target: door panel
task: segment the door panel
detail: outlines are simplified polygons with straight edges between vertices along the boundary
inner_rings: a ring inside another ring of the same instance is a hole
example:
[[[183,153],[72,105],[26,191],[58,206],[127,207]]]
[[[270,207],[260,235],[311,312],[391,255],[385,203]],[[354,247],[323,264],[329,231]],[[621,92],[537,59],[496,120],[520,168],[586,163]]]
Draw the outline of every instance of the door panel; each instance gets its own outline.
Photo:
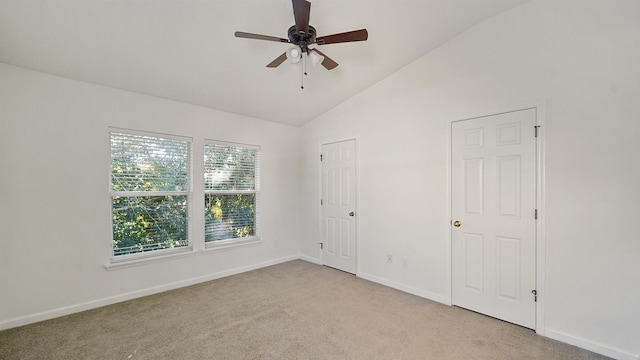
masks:
[[[520,156],[505,156],[496,158],[497,168],[497,177],[498,215],[503,216],[520,217],[520,201],[521,197],[520,180]]]
[[[530,328],[535,328],[535,299],[531,291],[535,289],[535,249],[536,149],[534,130],[536,119],[535,109],[524,110],[452,123],[452,221],[459,221],[459,226],[452,226],[452,301],[454,305],[460,306]]]
[[[322,146],[322,239],[323,245],[322,260],[325,265],[355,274],[356,268],[356,219],[355,212],[356,208],[355,145],[355,140],[327,144]]]
[[[483,202],[484,189],[483,184],[483,159],[464,159],[464,188],[465,192],[464,196],[465,202],[465,213],[470,214],[481,215],[484,207]]]
[[[520,249],[520,239],[516,239],[503,237],[496,237],[497,259],[497,279],[498,283],[497,290],[497,295],[503,298],[519,301],[520,295],[519,284],[520,286],[520,259],[522,255]]]
[[[484,247],[483,235],[465,233],[463,238],[464,244],[464,261],[462,264],[464,267],[464,285],[466,289],[473,291],[483,292],[484,288],[484,258],[482,255]]]

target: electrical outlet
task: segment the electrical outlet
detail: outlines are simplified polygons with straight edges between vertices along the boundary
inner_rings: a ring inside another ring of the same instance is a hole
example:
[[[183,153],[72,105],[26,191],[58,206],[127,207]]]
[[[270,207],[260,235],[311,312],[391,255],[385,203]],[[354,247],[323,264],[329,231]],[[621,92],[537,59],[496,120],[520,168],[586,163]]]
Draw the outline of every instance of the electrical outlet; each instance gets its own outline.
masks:
[[[389,264],[393,263],[393,260],[392,255],[388,254],[387,257],[387,263],[389,263]]]

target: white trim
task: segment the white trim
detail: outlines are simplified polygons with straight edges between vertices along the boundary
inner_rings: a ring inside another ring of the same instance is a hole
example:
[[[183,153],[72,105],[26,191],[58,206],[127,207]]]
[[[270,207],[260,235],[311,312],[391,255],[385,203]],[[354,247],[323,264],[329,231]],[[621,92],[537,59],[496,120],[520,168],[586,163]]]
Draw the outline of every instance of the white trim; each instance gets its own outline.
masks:
[[[138,136],[155,137],[172,140],[179,141],[184,141],[188,142],[192,145],[194,138],[190,136],[179,135],[157,132],[142,130],[124,128],[114,127],[108,126],[109,137],[112,133],[129,134]]]
[[[344,142],[354,140],[357,142],[358,138],[358,136],[345,136],[347,137],[340,138],[336,140],[328,140],[320,141],[320,149],[323,145],[327,145],[334,144]]]
[[[318,204],[317,202],[318,210],[317,218],[318,220],[318,225],[317,227],[319,244],[323,245],[318,247],[318,253],[319,265],[324,265],[324,259],[323,257],[324,253],[323,248],[324,244],[321,243],[323,242],[322,215],[322,205],[323,197],[322,199],[323,189],[322,190],[323,182],[323,171],[322,169],[323,163],[321,160],[317,162],[318,170]],[[322,152],[324,142],[318,142],[318,153],[322,160],[323,153]]]
[[[213,190],[208,189],[204,190],[204,195],[218,195],[216,194],[225,195],[246,194],[259,194],[259,191],[255,190]]]
[[[537,293],[535,330],[538,335],[545,336],[546,330],[545,294],[546,276],[546,244],[545,221],[546,217],[545,198],[545,135],[546,131],[545,120],[545,98],[507,106],[503,109],[485,112],[484,115],[474,115],[451,119],[449,123],[447,141],[447,206],[446,210],[449,219],[452,220],[452,201],[451,172],[452,131],[451,129],[453,122],[474,119],[523,110],[532,109],[536,110],[536,125],[540,126],[536,143],[536,207],[540,215],[536,223],[536,287]],[[448,279],[445,286],[445,303],[452,306],[452,242],[450,226],[447,237],[445,264],[446,268],[445,272]]]
[[[204,140],[204,144],[211,144],[224,146],[237,147],[241,147],[250,149],[255,150],[261,150],[261,146],[259,145],[255,145],[243,143],[225,141],[210,139],[206,139],[206,137]]]
[[[201,250],[204,254],[205,253],[220,251],[256,245],[264,243],[260,236],[251,236],[251,237],[228,239],[224,240],[217,240],[213,241],[205,242],[205,248]]]
[[[300,255],[300,259],[307,262],[318,265],[323,265],[321,259],[319,258],[314,258],[304,255]]]
[[[537,293],[536,316],[536,333],[543,336],[546,334],[546,266],[546,208],[545,204],[546,194],[546,183],[545,178],[546,160],[545,149],[546,127],[545,123],[546,105],[544,98],[535,104],[536,114],[536,125],[539,126],[538,131],[538,137],[536,140],[537,151],[536,156],[537,163],[536,173],[537,179],[536,188],[536,207],[538,210],[538,219],[536,223],[536,289]]]
[[[445,304],[451,306],[453,305],[452,296],[452,255],[452,235],[451,231],[452,213],[452,168],[451,164],[452,160],[452,127],[453,121],[450,121],[447,130],[447,147],[448,151],[446,151],[446,192],[447,196],[446,211],[447,217],[450,222],[447,233],[445,248],[445,276],[448,281],[445,281]]]
[[[444,304],[449,305],[447,302],[446,296],[439,294],[412,287],[393,281],[379,277],[366,273],[361,273],[357,275],[357,276],[363,279],[386,286],[397,290],[421,297],[422,298]]]
[[[150,251],[128,255],[121,255],[111,258],[111,262],[104,265],[105,270],[113,270],[132,267],[151,263],[172,260],[184,257],[192,256],[196,253],[191,246],[185,246],[185,247],[170,249],[165,249]]]
[[[616,359],[621,360],[640,360],[640,355],[636,354],[632,354],[612,347],[595,342],[570,335],[563,332],[550,329],[546,329],[546,337],[568,344]]]
[[[192,194],[188,191],[111,191],[110,193],[111,197],[137,197],[170,196],[189,196]]]
[[[356,156],[355,161],[356,191],[355,195],[356,203],[355,209],[356,215],[356,247],[355,251],[356,261],[356,266],[355,275],[358,276],[361,272],[360,263],[360,252],[361,246],[360,242],[361,226],[361,221],[358,219],[361,215],[360,201],[361,197],[360,174],[360,156],[361,152],[359,139],[356,135],[354,138],[356,151]]]
[[[299,255],[295,255],[267,261],[260,263],[231,269],[183,280],[125,293],[85,302],[62,307],[33,314],[8,319],[0,322],[0,330],[4,330],[16,327],[38,322],[76,313],[146,296],[172,290],[242,273],[299,259]]]

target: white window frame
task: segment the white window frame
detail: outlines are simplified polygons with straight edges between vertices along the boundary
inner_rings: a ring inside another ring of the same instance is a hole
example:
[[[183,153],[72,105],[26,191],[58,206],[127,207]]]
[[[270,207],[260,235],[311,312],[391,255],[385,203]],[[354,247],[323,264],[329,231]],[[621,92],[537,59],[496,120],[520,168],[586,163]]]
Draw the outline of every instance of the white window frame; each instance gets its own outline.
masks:
[[[254,227],[254,233],[252,236],[231,238],[219,240],[206,241],[206,233],[203,240],[205,244],[205,250],[226,249],[241,246],[251,245],[262,242],[260,235],[260,162],[261,150],[261,146],[215,140],[209,139],[205,139],[204,144],[204,154],[208,145],[215,145],[255,150],[254,174],[255,178],[255,188],[252,190],[216,190],[204,189],[204,198],[206,202],[207,195],[211,195],[220,194],[224,195],[243,194],[255,194]],[[204,178],[207,176],[206,159],[204,159],[205,162],[202,177]],[[206,223],[203,225],[206,227]]]
[[[193,252],[192,212],[193,204],[193,139],[188,137],[143,131],[110,127],[109,130],[109,142],[111,143],[112,134],[116,133],[137,136],[144,136],[162,139],[184,142],[187,144],[187,189],[183,191],[114,191],[112,185],[111,162],[112,154],[110,145],[109,178],[109,186],[111,210],[110,213],[111,218],[110,263],[114,265],[125,263],[137,263],[140,261],[157,260]],[[134,197],[173,196],[186,196],[186,224],[187,245],[174,248],[145,251],[131,254],[115,255],[114,250],[113,218],[114,214],[113,209],[113,201],[114,197]]]

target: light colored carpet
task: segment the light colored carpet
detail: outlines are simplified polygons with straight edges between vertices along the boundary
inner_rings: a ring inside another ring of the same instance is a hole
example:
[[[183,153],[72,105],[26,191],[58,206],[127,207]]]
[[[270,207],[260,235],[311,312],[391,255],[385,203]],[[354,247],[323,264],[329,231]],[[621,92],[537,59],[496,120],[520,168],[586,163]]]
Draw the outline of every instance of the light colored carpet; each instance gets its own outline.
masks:
[[[355,277],[340,271],[298,260],[185,288],[0,332],[0,359],[559,359],[606,359],[594,353],[538,336],[532,331],[469,311],[436,303]]]

